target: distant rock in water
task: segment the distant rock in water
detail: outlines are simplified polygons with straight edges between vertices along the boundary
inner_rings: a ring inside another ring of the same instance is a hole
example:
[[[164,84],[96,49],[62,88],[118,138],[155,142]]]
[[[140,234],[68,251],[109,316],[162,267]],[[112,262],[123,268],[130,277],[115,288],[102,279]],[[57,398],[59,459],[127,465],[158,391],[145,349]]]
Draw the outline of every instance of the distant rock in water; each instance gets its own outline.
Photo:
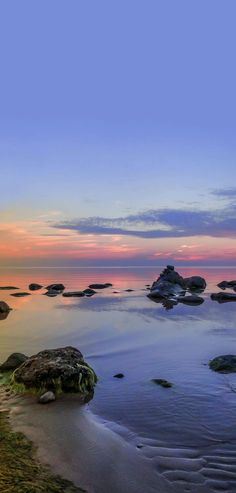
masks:
[[[227,288],[236,289],[236,280],[231,280],[233,281],[223,281],[218,284],[216,285],[223,290],[225,290]]]
[[[235,302],[236,300],[236,294],[230,293],[221,292],[217,293],[212,293],[211,295],[211,299],[214,301],[218,301],[218,303],[233,302]]]
[[[16,290],[20,288],[13,286],[12,286],[2,286],[1,285],[0,290]]]
[[[64,290],[65,288],[66,287],[62,284],[60,283],[56,284],[58,283],[54,284],[52,284],[47,286],[46,288],[47,290],[60,291],[60,292]]]
[[[29,286],[29,290],[33,291],[40,290],[43,286],[36,283],[31,283]]]
[[[11,309],[9,305],[5,302],[4,301],[0,301],[0,313],[8,313]]]
[[[126,289],[125,292],[133,292],[135,290],[131,289]]]
[[[202,305],[200,304],[204,303],[204,299],[202,297],[194,295],[191,295],[187,296],[180,296],[177,298],[178,302],[185,304],[191,305],[193,306],[198,305]]]
[[[170,382],[164,379],[155,378],[151,380],[153,381],[152,382],[163,387],[164,388],[169,388],[173,386],[174,385]]]
[[[2,365],[0,365],[0,370],[3,371],[8,371],[17,369],[21,364],[25,362],[28,358],[27,356],[21,353],[12,353]]]
[[[167,266],[160,275],[156,281],[154,281],[151,287],[150,292],[147,296],[151,298],[165,298],[174,297],[181,294],[185,293],[184,285],[184,281],[182,277],[175,271],[173,266]]]
[[[11,296],[16,297],[22,297],[31,295],[31,293],[25,292],[20,292],[16,293],[12,293]]]
[[[75,291],[71,292],[65,292],[61,295],[64,297],[84,297],[85,295],[86,294],[82,291]]]
[[[97,293],[96,292],[95,290],[90,288],[85,288],[87,289],[83,290],[83,293],[87,296],[92,296]]]
[[[236,355],[222,355],[224,356],[219,356],[211,360],[209,364],[209,367],[213,370],[217,372],[226,373],[236,372]]]
[[[205,289],[206,287],[206,283],[205,279],[199,276],[192,276],[188,278],[184,278],[184,283],[186,288],[191,291],[201,291]]]
[[[61,294],[62,292],[63,291],[53,290],[48,290],[47,292],[43,293],[45,296],[51,297],[55,297]]]
[[[122,373],[118,373],[116,374],[112,377],[119,379],[120,379],[124,378],[124,374]]]
[[[51,391],[55,393],[67,392],[78,393],[83,398],[83,402],[90,400],[92,398],[95,385],[97,381],[96,375],[93,369],[84,361],[82,353],[78,349],[68,346],[69,347],[41,351],[37,354],[32,356],[14,372],[12,385],[19,384],[27,391],[40,392],[41,395],[46,392]]]
[[[110,283],[104,283],[106,284],[98,283],[93,283],[95,284],[90,284],[89,287],[91,289],[104,289],[110,287],[112,287],[112,284]]]

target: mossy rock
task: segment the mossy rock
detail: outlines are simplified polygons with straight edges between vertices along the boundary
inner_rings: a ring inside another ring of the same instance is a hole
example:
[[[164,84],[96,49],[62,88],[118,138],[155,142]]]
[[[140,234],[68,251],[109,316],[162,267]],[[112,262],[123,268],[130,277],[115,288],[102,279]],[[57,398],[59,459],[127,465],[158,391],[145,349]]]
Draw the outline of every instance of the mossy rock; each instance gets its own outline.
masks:
[[[226,373],[236,372],[236,355],[223,355],[215,358],[210,361],[209,364],[210,369],[217,372]]]
[[[22,393],[27,392],[41,394],[48,391],[52,391],[56,394],[64,393],[68,392],[73,393],[78,393],[86,402],[93,397],[94,388],[97,381],[97,377],[93,369],[84,361],[82,353],[77,348],[68,347],[41,351],[37,354],[30,357],[12,374],[11,385],[15,391]]]
[[[164,388],[169,388],[173,386],[174,385],[170,382],[164,379],[163,379],[156,378],[152,379],[152,382],[156,384],[157,385],[162,386]]]

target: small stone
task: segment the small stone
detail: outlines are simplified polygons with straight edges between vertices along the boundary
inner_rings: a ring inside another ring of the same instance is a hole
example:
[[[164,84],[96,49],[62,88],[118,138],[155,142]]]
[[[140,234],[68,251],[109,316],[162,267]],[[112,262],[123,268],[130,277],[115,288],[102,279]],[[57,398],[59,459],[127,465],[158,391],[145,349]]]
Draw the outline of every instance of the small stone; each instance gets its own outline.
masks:
[[[0,290],[15,290],[20,289],[18,287],[10,286],[2,286],[1,288],[0,286]]]
[[[117,374],[116,374],[112,377],[117,378],[119,379],[124,378],[124,374],[120,373],[119,373]]]
[[[84,297],[85,295],[85,293],[81,291],[75,291],[73,292],[64,292],[62,295],[62,296],[67,297]]]
[[[126,289],[125,292],[133,292],[135,290],[131,289]]]
[[[169,388],[173,386],[173,384],[164,379],[161,379],[156,378],[152,379],[152,382],[163,387],[164,388]]]
[[[11,296],[16,297],[21,297],[28,296],[32,293],[24,292],[21,292],[17,293],[12,293]]]
[[[47,392],[40,396],[39,401],[39,403],[44,404],[45,404],[55,401],[56,398],[54,393],[51,391],[47,391]]]
[[[95,284],[90,284],[89,287],[91,289],[104,289],[108,287],[110,287],[113,285],[110,283],[93,283]]]
[[[3,301],[0,301],[0,313],[8,313],[11,309],[7,303]]]
[[[57,284],[52,284],[47,286],[46,288],[47,290],[62,291],[66,288],[65,287],[63,284],[59,283]]]
[[[43,286],[40,285],[36,283],[31,283],[29,286],[29,290],[34,291],[41,289]]]
[[[83,292],[86,296],[91,296],[97,293],[96,292],[95,290],[90,288],[86,288]]]

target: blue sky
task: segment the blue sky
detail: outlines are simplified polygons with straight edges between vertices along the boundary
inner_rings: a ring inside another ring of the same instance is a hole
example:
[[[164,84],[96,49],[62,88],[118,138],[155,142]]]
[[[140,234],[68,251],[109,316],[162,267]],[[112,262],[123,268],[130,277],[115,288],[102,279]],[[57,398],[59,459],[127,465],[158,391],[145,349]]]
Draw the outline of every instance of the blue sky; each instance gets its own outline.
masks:
[[[196,217],[208,215],[210,235],[204,234],[202,249],[212,246],[209,238],[215,237],[215,250],[224,258],[224,247],[217,238],[229,239],[232,262],[236,252],[235,234],[236,144],[235,138],[236,122],[235,16],[236,6],[234,1],[211,0],[81,1],[42,0],[37,2],[9,0],[0,4],[1,69],[0,92],[0,160],[3,178],[0,200],[2,239],[6,249],[7,242],[25,244],[17,232],[22,230],[33,252],[28,252],[29,258],[52,256],[52,251],[66,260],[66,244],[60,249],[60,235],[64,233],[65,224],[74,226],[66,231],[68,242],[72,242],[71,259],[76,262],[81,259],[81,242],[87,242],[86,231],[80,231],[81,220],[90,226],[89,234],[95,236],[91,248],[96,249],[99,262],[110,252],[114,261],[119,253],[109,250],[112,238],[105,239],[97,225],[112,219],[110,236],[115,235],[118,227],[120,231],[117,243],[130,251],[126,261],[134,255],[140,260],[162,252],[176,259],[176,230],[186,217],[193,223],[187,234],[191,237],[203,236]],[[123,231],[124,227],[130,231],[130,218],[135,214],[139,221],[132,221],[132,230],[173,229],[173,249],[169,252],[170,233],[166,246],[162,246],[156,234],[156,244]],[[58,236],[52,247],[36,248],[43,235],[55,235],[55,224]],[[175,225],[170,221],[160,227],[159,221],[164,208],[177,221]],[[151,226],[144,223],[150,210],[155,212],[155,220]],[[25,253],[21,258],[18,248],[6,261],[16,258],[25,263]],[[230,213],[230,228],[226,228],[225,221]]]

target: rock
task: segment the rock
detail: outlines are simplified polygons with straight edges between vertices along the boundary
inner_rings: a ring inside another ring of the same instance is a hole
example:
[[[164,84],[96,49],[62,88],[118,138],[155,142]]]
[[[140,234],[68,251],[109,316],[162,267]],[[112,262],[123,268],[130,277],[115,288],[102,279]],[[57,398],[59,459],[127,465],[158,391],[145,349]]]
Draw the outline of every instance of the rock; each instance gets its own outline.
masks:
[[[1,288],[0,286],[0,290],[15,290],[20,289],[18,287],[10,286],[2,286]]]
[[[204,278],[199,276],[192,276],[188,278],[184,278],[184,281],[185,287],[191,291],[198,290],[202,291],[203,290],[206,288],[206,282]]]
[[[84,297],[85,295],[85,293],[81,291],[75,291],[73,292],[64,292],[62,295],[62,296],[67,297]]]
[[[12,353],[2,365],[0,365],[0,370],[3,371],[8,371],[17,369],[21,364],[25,362],[28,358],[27,356],[21,353]]]
[[[57,296],[62,293],[61,291],[53,290],[49,290],[43,294],[49,297],[53,297]]]
[[[135,290],[131,289],[126,289],[125,292],[133,292]]]
[[[219,287],[224,290],[224,289],[229,288],[235,289],[236,287],[236,280],[231,280],[233,281],[223,281],[216,285]]]
[[[180,296],[177,298],[178,302],[185,304],[192,305],[192,306],[196,305],[200,305],[200,304],[204,303],[204,299],[201,297],[194,295],[191,295],[187,296]]]
[[[163,387],[164,388],[169,388],[173,386],[173,384],[164,379],[155,378],[151,380],[153,381],[152,382]]]
[[[236,294],[230,293],[220,292],[218,293],[212,293],[211,295],[211,299],[215,301],[218,301],[218,303],[232,302],[236,301]]]
[[[236,355],[222,355],[224,356],[220,356],[216,357],[209,362],[209,367],[213,370],[218,372],[225,373],[236,372]]]
[[[15,371],[13,375],[13,389],[15,384],[21,384],[26,391],[38,392],[43,393],[50,391],[57,393],[66,392],[79,393],[82,398],[87,401],[92,398],[95,385],[97,381],[96,375],[92,368],[84,361],[82,353],[78,349],[68,346],[69,347],[41,351],[37,354],[32,356]]]
[[[47,392],[40,396],[39,401],[39,403],[44,404],[45,404],[55,401],[56,398],[54,392],[50,391]]]
[[[91,296],[97,293],[96,292],[96,291],[90,288],[86,288],[83,292],[86,296]]]
[[[33,291],[40,290],[43,286],[40,285],[36,283],[31,283],[29,286],[29,290]]]
[[[46,289],[50,291],[52,290],[55,291],[60,291],[60,292],[64,290],[65,288],[65,286],[64,285],[59,283],[60,284],[52,284],[47,286]]]
[[[21,297],[28,296],[32,293],[24,292],[20,292],[18,293],[14,293],[10,294],[11,296],[16,297]]]
[[[154,282],[151,287],[150,292],[147,296],[152,299],[153,298],[160,298],[158,299],[174,297],[178,295],[184,295],[186,290],[184,286],[184,279],[175,271],[173,266],[167,266],[160,275],[158,279]]]
[[[116,374],[112,377],[120,379],[124,378],[124,374],[120,373]]]
[[[0,301],[0,313],[4,313],[4,314],[9,312],[11,309],[7,303],[3,301]]]
[[[106,284],[98,283],[93,283],[95,284],[90,284],[89,287],[91,289],[103,289],[109,287],[113,286],[112,285],[111,283],[104,283]]]

